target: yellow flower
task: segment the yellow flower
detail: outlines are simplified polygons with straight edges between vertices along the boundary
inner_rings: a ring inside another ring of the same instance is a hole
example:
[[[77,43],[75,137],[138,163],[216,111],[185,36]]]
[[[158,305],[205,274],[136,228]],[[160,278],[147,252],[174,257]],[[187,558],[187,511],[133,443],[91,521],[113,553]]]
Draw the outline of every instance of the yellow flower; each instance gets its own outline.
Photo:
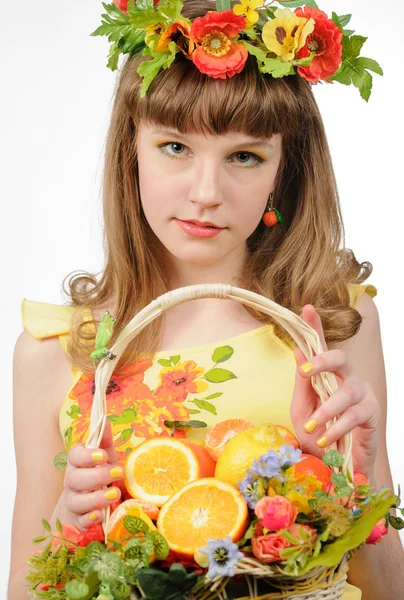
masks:
[[[314,31],[315,23],[314,19],[306,19],[302,17],[298,17],[289,9],[281,9],[279,8],[274,11],[275,17],[273,20],[269,20],[264,26],[262,32],[262,38],[267,48],[278,56],[280,56],[286,61],[294,60],[297,53],[305,44],[307,36]]]
[[[246,19],[246,29],[250,28],[257,22],[259,18],[259,14],[255,9],[262,5],[262,0],[240,0],[240,4],[234,5],[233,10],[234,14],[239,15],[245,15]]]

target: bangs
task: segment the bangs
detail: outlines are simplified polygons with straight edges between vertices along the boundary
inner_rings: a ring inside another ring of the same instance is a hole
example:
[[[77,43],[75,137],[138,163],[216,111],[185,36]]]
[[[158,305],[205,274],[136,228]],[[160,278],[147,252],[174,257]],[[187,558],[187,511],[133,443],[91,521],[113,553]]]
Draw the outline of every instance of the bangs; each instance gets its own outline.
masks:
[[[189,133],[219,135],[229,131],[240,132],[253,137],[269,137],[279,132],[286,138],[294,135],[295,130],[299,127],[299,116],[301,112],[296,88],[301,84],[297,80],[302,78],[298,76],[290,76],[276,79],[259,73],[255,57],[248,57],[245,67],[240,73],[226,80],[212,78],[201,73],[191,61],[179,55],[170,68],[159,73],[143,99],[139,99],[138,88],[131,93],[126,103],[137,125],[140,121],[175,129],[184,134]]]

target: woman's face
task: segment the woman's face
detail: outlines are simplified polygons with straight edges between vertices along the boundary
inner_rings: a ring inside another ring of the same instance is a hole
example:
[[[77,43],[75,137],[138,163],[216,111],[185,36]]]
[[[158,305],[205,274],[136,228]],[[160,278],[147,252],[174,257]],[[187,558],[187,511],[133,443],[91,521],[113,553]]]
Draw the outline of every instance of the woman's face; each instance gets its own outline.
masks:
[[[266,208],[281,158],[281,134],[276,134],[271,138],[252,138],[242,133],[231,132],[222,135],[182,134],[175,130],[168,130],[160,126],[140,123],[137,143],[141,202],[147,220],[152,230],[169,252],[178,260],[201,266],[212,265],[224,259],[238,256],[246,247],[246,240],[258,225]]]

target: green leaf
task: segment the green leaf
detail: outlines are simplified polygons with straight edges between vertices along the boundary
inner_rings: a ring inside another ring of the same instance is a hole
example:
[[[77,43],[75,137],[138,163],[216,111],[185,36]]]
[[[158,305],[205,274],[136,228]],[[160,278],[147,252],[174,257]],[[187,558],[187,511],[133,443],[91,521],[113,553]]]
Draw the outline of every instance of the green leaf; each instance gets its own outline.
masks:
[[[45,530],[49,532],[51,532],[51,526],[47,520],[43,518],[42,520],[42,524]]]
[[[157,531],[152,531],[151,534],[152,539],[154,548],[154,554],[158,560],[163,560],[168,557],[169,551],[169,547],[167,542],[163,535]]]
[[[335,12],[332,12],[332,21],[338,26],[341,31],[343,31],[344,27],[349,24],[350,20],[351,20],[352,14],[347,14],[338,16]]]
[[[309,56],[299,59],[297,59],[293,61],[293,65],[305,66],[309,66],[312,62],[316,55],[316,53],[315,52],[311,52]]]
[[[70,410],[66,411],[67,417],[68,415],[71,419],[75,419],[82,415],[81,414],[81,413],[79,405],[73,404],[72,406],[71,404]]]
[[[64,435],[65,439],[65,446],[67,451],[69,451],[72,443],[72,427],[70,427],[65,431]]]
[[[137,559],[141,561],[145,566],[149,565],[151,555],[153,551],[153,541],[152,537],[148,532],[143,539],[139,537],[134,537],[126,544],[125,549],[125,558],[132,559]]]
[[[226,369],[220,368],[213,368],[205,373],[204,379],[212,383],[221,383],[237,378],[234,373]]]
[[[334,541],[324,546],[321,553],[317,556],[310,559],[304,569],[301,570],[299,574],[304,574],[318,566],[332,567],[337,565],[341,560],[343,554],[361,545],[367,538],[370,534],[374,526],[386,513],[394,502],[394,496],[391,495],[386,498],[384,496],[376,500],[375,503],[364,516],[356,520],[346,533],[338,538]]]
[[[223,392],[218,392],[214,393],[205,397],[204,400],[209,400],[214,399],[223,395]]]
[[[227,361],[233,354],[234,353],[234,349],[230,346],[228,345],[224,345],[226,346],[222,346],[215,349],[212,356],[212,361],[216,363],[219,363]]]
[[[219,12],[225,10],[230,10],[231,8],[231,4],[230,0],[216,0],[216,10]]]
[[[300,540],[293,536],[290,532],[285,529],[282,529],[280,532],[281,535],[292,544],[297,545],[300,543]]]
[[[140,91],[141,99],[145,96],[149,87],[153,80],[161,69],[167,69],[171,65],[175,58],[175,56],[179,49],[174,42],[169,42],[169,52],[161,53],[153,52],[149,48],[146,55],[152,57],[152,60],[148,60],[141,63],[136,71],[143,79],[142,85]],[[167,366],[171,366],[170,362]],[[159,361],[161,365],[161,361]]]
[[[119,415],[109,415],[107,417],[111,424],[129,424],[136,420],[137,416],[137,412],[135,408],[131,407],[123,410],[123,412]]]
[[[194,404],[199,408],[203,410],[206,410],[211,413],[215,415],[217,415],[217,413],[216,409],[213,404],[210,403],[205,400],[199,399],[194,399]]]
[[[153,0],[138,0],[135,2],[131,0],[128,3],[128,8],[127,6],[128,13],[131,17],[134,13],[138,11],[142,11],[153,8]]]
[[[328,466],[336,467],[340,467],[343,465],[344,461],[344,456],[339,451],[335,450],[330,450],[326,452],[325,452],[322,457],[322,461]]]
[[[107,551],[104,545],[99,542],[95,541],[93,542],[89,542],[91,543],[87,545],[85,549],[85,558],[89,559],[90,560],[98,559],[101,555],[107,552]]]
[[[131,592],[131,588],[126,582],[120,581],[112,581],[109,585],[112,594],[115,600],[127,600]]]
[[[171,361],[166,359],[159,359],[157,362],[164,367],[171,367]],[[141,64],[150,64],[150,62],[154,62],[153,61],[149,61]],[[140,72],[139,75],[141,75],[142,76]]]
[[[93,569],[97,572],[98,576],[102,581],[107,582],[111,582],[118,579],[121,575],[123,570],[123,564],[121,558],[116,554],[108,552],[104,552],[93,564]]]
[[[148,532],[149,528],[148,524],[141,518],[129,515],[124,518],[123,523],[127,531],[133,535],[137,534],[141,532]]]
[[[56,527],[57,531],[63,535],[63,529],[62,524],[59,518],[56,518]]]
[[[170,360],[173,365],[177,365],[177,363],[178,363],[180,359],[180,355],[174,355],[176,356],[172,356],[171,355]]]
[[[256,57],[258,62],[263,63],[266,59],[268,52],[268,51],[256,46],[249,43],[244,40],[243,39],[240,43],[245,46],[245,47],[249,53],[250,54]]]
[[[280,78],[284,76],[296,73],[291,62],[284,61],[279,57],[275,59],[268,58],[259,66],[259,70],[263,73],[268,74],[275,78]]]
[[[188,409],[189,414],[200,414],[201,411],[200,410],[192,409]]]
[[[400,518],[402,517],[398,517],[391,515],[389,515],[388,520],[389,523],[394,529],[399,530],[403,529],[404,527],[404,520]]]
[[[358,57],[363,45],[366,41],[367,37],[357,35],[349,37],[343,36],[342,41],[343,52],[342,56],[343,60],[346,59],[350,59]]]
[[[158,12],[166,19],[173,21],[179,17],[180,17],[183,6],[183,2],[180,0],[160,0],[157,6]]]
[[[152,25],[161,23],[163,17],[157,12],[152,8],[136,12],[129,17],[130,24],[137,29],[144,29]]]
[[[39,543],[44,541],[48,538],[45,536],[40,536],[36,537],[31,541],[36,544],[37,543]]]
[[[296,8],[302,6],[312,6],[316,8],[318,8],[318,6],[314,0],[293,0],[291,1],[278,1],[279,4],[287,8]]]
[[[67,466],[67,453],[65,452],[61,452],[56,455],[54,459],[54,465],[58,470],[62,471],[66,470]]]
[[[344,498],[351,495],[353,492],[352,488],[348,487],[349,486],[346,486],[342,487],[336,487],[334,491],[338,498]]]
[[[334,473],[331,478],[331,480],[336,486],[343,487],[347,487],[347,481],[346,476],[342,473]]]
[[[131,438],[134,430],[133,428],[129,428],[121,432],[120,438],[119,438],[121,443],[125,443],[127,440]]]
[[[203,428],[208,426],[205,422],[197,420],[181,421],[172,421],[166,420],[165,422],[164,420],[164,425],[168,428],[172,429],[183,428],[189,428],[187,427],[196,428]]]
[[[87,595],[89,591],[89,587],[86,583],[75,580],[71,580],[65,585],[65,590],[71,600],[79,600],[83,598]]]

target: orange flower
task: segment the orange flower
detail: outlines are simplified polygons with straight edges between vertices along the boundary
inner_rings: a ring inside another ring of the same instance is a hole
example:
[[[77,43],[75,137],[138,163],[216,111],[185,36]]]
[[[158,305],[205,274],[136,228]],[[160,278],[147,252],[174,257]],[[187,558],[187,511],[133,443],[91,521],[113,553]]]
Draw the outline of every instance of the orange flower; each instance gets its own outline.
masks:
[[[185,56],[190,57],[195,47],[194,42],[190,39],[191,25],[186,19],[179,18],[164,31],[163,31],[153,49],[158,52],[167,52],[169,48],[168,47],[170,42],[174,41],[177,46],[178,46]]]
[[[342,32],[336,24],[322,11],[316,8],[309,6],[295,9],[295,14],[299,17],[303,17],[308,19],[313,18],[315,22],[314,31],[307,36],[305,45],[298,51],[298,59],[307,57],[314,51],[316,55],[309,66],[306,67],[298,66],[298,73],[310,82],[317,82],[321,79],[325,79],[329,77],[339,68],[342,58]]]
[[[191,40],[199,44],[193,53],[192,58],[195,65],[201,72],[215,78],[227,79],[242,71],[249,54],[243,45],[232,40],[246,27],[246,21],[244,17],[234,14],[231,9],[218,12],[212,11],[201,17],[196,18],[193,22],[191,30]]]
[[[182,402],[177,402],[165,403],[158,399],[149,401],[145,401],[138,405],[138,411],[139,421],[134,424],[135,436],[147,438],[162,436],[168,436],[169,432],[164,425],[164,420],[189,420],[189,412]]]
[[[178,402],[186,400],[188,393],[194,394],[205,391],[208,387],[208,383],[199,379],[204,372],[204,367],[199,367],[193,360],[176,363],[178,365],[163,368],[160,372],[158,376],[162,384],[153,392],[157,399],[161,401]]]

